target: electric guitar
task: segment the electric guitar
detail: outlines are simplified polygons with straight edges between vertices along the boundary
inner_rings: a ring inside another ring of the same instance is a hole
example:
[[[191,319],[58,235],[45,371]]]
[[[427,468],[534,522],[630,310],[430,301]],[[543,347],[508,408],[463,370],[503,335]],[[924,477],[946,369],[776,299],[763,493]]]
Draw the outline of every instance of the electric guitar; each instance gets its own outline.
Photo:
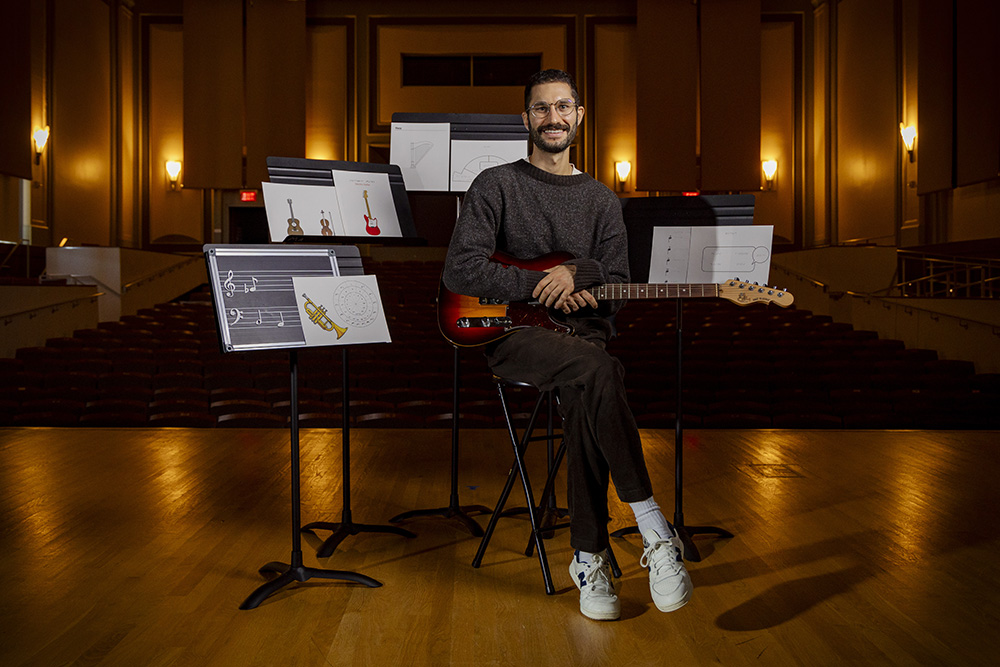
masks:
[[[473,347],[493,342],[523,328],[540,327],[567,333],[572,333],[573,325],[560,317],[562,313],[546,307],[537,302],[511,302],[456,294],[448,290],[442,282],[439,289],[438,308],[439,327],[444,337],[452,344],[461,347]],[[600,285],[587,290],[598,300],[705,298],[723,298],[743,306],[755,303],[773,303],[784,308],[793,303],[794,297],[786,291],[734,279],[719,284],[709,283],[700,284],[616,283]],[[568,253],[552,253],[530,260],[521,260],[497,251],[491,259],[506,267],[512,266],[537,271],[543,271],[573,258]]]
[[[364,216],[366,224],[365,230],[370,235],[376,236],[380,234],[380,228],[379,230],[377,219],[371,215],[370,207],[369,207],[367,190],[364,190],[363,195],[366,205],[367,215]]]

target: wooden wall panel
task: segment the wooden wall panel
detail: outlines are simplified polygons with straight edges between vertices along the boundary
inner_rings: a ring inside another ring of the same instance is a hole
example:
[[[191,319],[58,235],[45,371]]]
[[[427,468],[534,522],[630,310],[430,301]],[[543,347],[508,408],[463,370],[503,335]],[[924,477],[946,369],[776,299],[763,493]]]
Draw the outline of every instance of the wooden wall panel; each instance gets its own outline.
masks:
[[[953,187],[953,71],[953,3],[939,0],[920,0],[919,10],[918,99],[918,116],[916,154],[920,167],[918,183],[918,195],[949,189]]]
[[[310,26],[307,33],[307,76],[308,84],[306,88],[306,157],[312,159],[349,160],[349,129],[350,125],[349,102],[352,98],[353,80],[350,64],[353,53],[353,46],[348,25],[319,24]]]
[[[1000,4],[995,0],[957,0],[956,61],[955,71],[957,99],[955,124],[956,128],[956,181],[959,186],[985,181],[1000,176],[1000,49],[996,36],[1000,28]]]
[[[833,241],[841,243],[862,241],[886,244],[895,242],[899,146],[897,98],[896,50],[893,38],[895,22],[893,3],[883,2],[871,3],[866,0],[841,0],[837,10],[837,94],[836,103],[837,125],[837,235]]]
[[[634,172],[636,167],[636,36],[635,25],[626,23],[604,23],[594,26],[591,44],[593,61],[588,68],[592,77],[587,86],[589,98],[585,120],[593,143],[594,162],[592,172],[595,178],[614,190],[621,192],[634,192],[634,173],[630,175],[624,187],[618,185],[614,164],[619,161],[630,161]]]
[[[305,106],[306,38],[305,3],[280,0],[256,0],[246,5],[246,186],[256,188],[267,179],[266,156],[305,157]]]
[[[795,75],[796,39],[795,24],[789,21],[766,21],[761,27],[761,61],[762,65],[760,91],[761,99],[758,156],[754,164],[753,185],[739,189],[757,191],[755,217],[756,223],[774,226],[774,236],[790,242],[795,240],[796,188],[798,175],[795,168],[795,91]],[[778,163],[778,171],[773,190],[759,192],[761,178],[761,159],[775,159]],[[702,146],[704,183],[708,180],[705,165],[705,147],[710,138],[703,133]]]
[[[52,30],[52,64],[51,133],[47,150],[52,167],[52,204],[50,226],[56,242],[67,236],[73,244],[111,244],[112,196],[112,109],[111,102],[112,80],[111,64],[110,7],[100,0],[55,0]]]
[[[31,116],[30,19],[29,4],[21,2],[4,3],[0,12],[0,59],[5,65],[0,71],[0,90],[3,90],[4,103],[0,105],[0,173],[28,180],[32,179],[32,169],[34,149],[31,139]]]
[[[698,65],[697,6],[689,0],[636,0],[637,24],[637,151],[635,171],[636,189],[650,191],[688,191],[697,189],[698,183],[696,162]]]
[[[701,3],[700,15],[701,33],[700,137],[701,157],[701,191],[758,191],[760,186],[761,19],[761,0],[714,0]]]
[[[146,243],[156,245],[167,244],[204,243],[211,239],[205,238],[202,207],[202,191],[187,186],[187,162],[184,150],[182,101],[183,75],[176,65],[183,52],[184,33],[181,25],[174,23],[151,24],[148,36],[148,69],[150,81],[148,93],[149,109],[147,120],[150,173],[147,200],[148,213],[143,236]],[[167,160],[183,160],[181,180],[184,187],[171,190],[165,167]]]
[[[202,188],[240,188],[243,184],[242,169],[244,137],[243,97],[243,0],[216,0],[210,3],[199,0],[184,0],[184,21],[183,60],[187,65],[184,69],[183,102],[184,182],[187,187]]]

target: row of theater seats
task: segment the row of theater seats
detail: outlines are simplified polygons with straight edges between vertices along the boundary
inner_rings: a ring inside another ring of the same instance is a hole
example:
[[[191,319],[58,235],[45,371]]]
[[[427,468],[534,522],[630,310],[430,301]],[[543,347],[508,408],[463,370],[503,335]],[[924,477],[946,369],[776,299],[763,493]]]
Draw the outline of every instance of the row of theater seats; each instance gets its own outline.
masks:
[[[725,301],[689,299],[683,305],[680,355],[677,344],[677,307],[674,301],[630,302],[616,317],[620,335],[608,348],[624,363],[630,400],[640,427],[673,428],[677,407],[677,364],[682,365],[682,416],[688,428],[1000,428],[992,403],[1000,397],[998,376],[975,373],[971,362],[939,359],[933,350],[906,349],[901,341],[889,340],[802,310],[759,306],[739,307]],[[0,425],[36,426],[41,425],[235,427],[285,427],[290,411],[290,359],[285,351],[221,354],[209,292],[205,288],[180,300],[49,341],[45,346],[19,349],[14,359],[0,359]],[[337,428],[343,424],[344,360],[348,362],[349,420],[357,426],[450,427],[456,351],[439,334],[435,304],[440,262],[368,262],[365,272],[377,274],[392,344],[300,350],[298,356],[300,426]],[[480,351],[473,349],[457,353],[461,391],[460,423],[467,427],[498,427],[504,424],[494,385]],[[535,401],[531,391],[514,396],[515,411],[526,412]]]

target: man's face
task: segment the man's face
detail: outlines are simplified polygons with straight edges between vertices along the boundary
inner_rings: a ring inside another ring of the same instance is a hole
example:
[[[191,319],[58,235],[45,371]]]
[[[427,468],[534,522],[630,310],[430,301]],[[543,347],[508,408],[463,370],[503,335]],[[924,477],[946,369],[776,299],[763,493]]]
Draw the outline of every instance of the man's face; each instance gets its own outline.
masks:
[[[548,114],[541,118],[536,118],[528,111],[522,112],[522,118],[534,145],[541,150],[555,154],[564,152],[574,141],[580,121],[584,113],[584,107],[576,107],[570,86],[562,81],[536,85],[532,91],[530,107],[541,104],[549,104]],[[574,105],[572,112],[564,118],[557,110],[557,102],[570,100]]]

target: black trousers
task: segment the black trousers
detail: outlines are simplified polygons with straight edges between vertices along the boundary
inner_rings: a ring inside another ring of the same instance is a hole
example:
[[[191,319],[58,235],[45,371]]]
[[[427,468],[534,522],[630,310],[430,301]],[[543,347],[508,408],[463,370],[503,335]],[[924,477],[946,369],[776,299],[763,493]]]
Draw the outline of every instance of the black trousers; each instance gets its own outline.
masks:
[[[609,475],[622,502],[638,502],[651,497],[652,490],[635,421],[627,402],[623,381],[624,369],[621,363],[605,351],[605,340],[601,332],[583,330],[579,335],[570,335],[539,328],[532,328],[517,332],[488,347],[486,351],[487,361],[495,374],[506,379],[528,382],[542,390],[558,389],[560,398],[559,412],[563,420],[563,431],[567,446],[568,508],[570,512],[571,546],[582,551],[599,552],[608,547],[608,491]]]

